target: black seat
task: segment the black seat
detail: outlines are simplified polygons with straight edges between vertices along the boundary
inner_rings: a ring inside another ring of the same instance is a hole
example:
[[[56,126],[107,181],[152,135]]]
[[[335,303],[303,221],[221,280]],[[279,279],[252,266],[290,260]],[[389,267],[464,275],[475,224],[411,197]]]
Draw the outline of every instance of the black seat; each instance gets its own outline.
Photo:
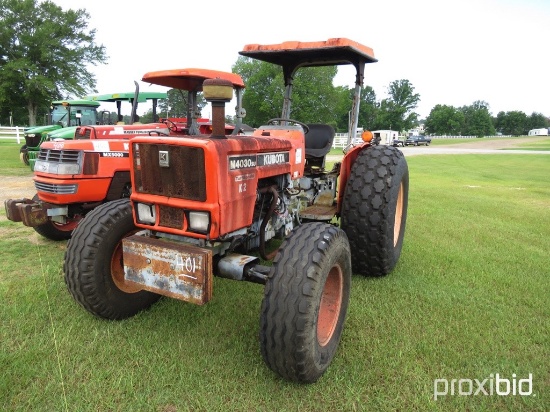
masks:
[[[325,124],[308,124],[309,132],[305,136],[305,151],[306,159],[311,158],[323,158],[331,150],[335,133],[335,132],[332,126]]]

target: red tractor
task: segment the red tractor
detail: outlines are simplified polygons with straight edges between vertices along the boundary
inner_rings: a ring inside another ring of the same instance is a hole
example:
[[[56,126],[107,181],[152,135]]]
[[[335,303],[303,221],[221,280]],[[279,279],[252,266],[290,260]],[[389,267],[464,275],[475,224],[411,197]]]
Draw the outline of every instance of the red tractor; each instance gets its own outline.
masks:
[[[100,204],[117,199],[130,197],[131,188],[129,149],[129,138],[140,135],[177,136],[199,134],[201,130],[211,129],[211,120],[201,118],[196,105],[196,95],[201,91],[204,80],[214,78],[225,79],[231,83],[237,95],[237,108],[241,107],[241,95],[245,84],[237,74],[205,69],[180,69],[160,72],[152,72],[145,75],[142,81],[177,88],[188,93],[188,119],[164,119],[161,123],[121,125],[79,126],[74,133],[74,139],[68,140],[58,139],[41,143],[34,167],[34,182],[37,192],[33,198],[9,199],[5,201],[5,208],[8,219],[34,228],[37,233],[51,240],[62,241],[70,238],[73,231],[85,215]],[[141,95],[145,98],[162,94],[140,93],[136,82],[136,97]],[[135,118],[138,98],[134,98],[131,118]],[[236,130],[235,126],[227,125],[225,133],[231,134]],[[104,100],[110,96],[98,96]]]
[[[395,267],[402,249],[407,211],[409,179],[407,162],[399,149],[372,141],[372,133],[364,132],[364,144],[348,146],[344,159],[325,171],[325,159],[334,138],[334,128],[324,124],[305,124],[290,117],[293,74],[301,67],[352,64],[356,69],[355,96],[352,104],[350,136],[355,136],[365,64],[376,62],[372,49],[348,39],[338,38],[319,42],[289,42],[271,45],[248,44],[239,54],[282,66],[286,88],[281,118],[272,119],[249,135],[224,135],[224,106],[231,98],[231,84],[219,79],[205,80],[203,88],[205,100],[212,102],[212,134],[185,137],[143,136],[132,138],[130,150],[132,189],[130,198],[106,203],[89,214],[78,227],[68,245],[64,266],[66,285],[76,301],[94,315],[109,319],[127,318],[150,306],[162,295],[201,305],[212,299],[213,275],[265,284],[260,320],[260,348],[264,361],[278,375],[292,381],[310,383],[320,378],[331,362],[339,344],[348,306],[352,273],[368,276],[384,276]],[[273,252],[271,239],[282,239]],[[271,267],[261,260],[273,261]]]

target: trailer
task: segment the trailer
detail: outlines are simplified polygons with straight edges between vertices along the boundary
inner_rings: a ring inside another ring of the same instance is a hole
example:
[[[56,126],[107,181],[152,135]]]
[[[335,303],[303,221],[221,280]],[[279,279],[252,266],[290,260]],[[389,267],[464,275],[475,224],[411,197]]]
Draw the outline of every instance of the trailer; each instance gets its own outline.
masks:
[[[398,139],[398,134],[400,134],[396,131],[390,130],[375,130],[377,131],[372,131],[374,139],[379,139],[380,144],[387,145],[393,145],[394,140]]]
[[[533,129],[529,130],[528,135],[529,136],[548,136],[549,134],[549,129],[547,128],[539,128],[537,129]]]

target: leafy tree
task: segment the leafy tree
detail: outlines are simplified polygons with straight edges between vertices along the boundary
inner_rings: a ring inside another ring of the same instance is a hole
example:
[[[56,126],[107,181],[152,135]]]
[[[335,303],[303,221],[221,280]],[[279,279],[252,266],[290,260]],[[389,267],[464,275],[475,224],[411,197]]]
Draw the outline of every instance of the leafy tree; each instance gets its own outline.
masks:
[[[358,124],[366,129],[374,130],[372,127],[375,125],[377,116],[378,115],[379,105],[376,100],[376,94],[374,90],[371,86],[364,86],[361,92],[361,101],[359,111],[359,120]],[[350,96],[346,102],[348,111],[350,107],[349,103],[353,95],[353,89],[350,89]],[[346,126],[346,132],[348,129]]]
[[[544,116],[543,114],[534,112],[528,117],[526,124],[526,129],[527,131],[533,129],[542,128],[546,128],[550,127],[550,119]]]
[[[148,123],[152,123],[156,121],[158,121],[153,119],[153,113],[152,109],[153,108],[149,109],[144,113],[140,116],[140,122],[145,124]],[[157,116],[159,117],[163,117],[158,114],[158,107],[157,109]]]
[[[431,111],[425,122],[426,133],[438,135],[449,135],[453,136],[460,135],[463,129],[465,120],[463,112],[452,106],[442,105],[437,104]]]
[[[71,96],[82,96],[90,92],[95,92],[96,79],[86,68],[88,64],[96,65],[105,63],[107,58],[104,46],[99,46],[94,43],[96,29],[87,30],[89,15],[84,9],[64,11],[51,1],[25,0],[0,0],[0,106],[27,107],[30,125],[35,125],[38,112],[42,110],[47,111],[52,101]]]
[[[376,124],[377,128],[383,129],[387,128],[400,131],[407,130],[415,126],[418,120],[418,114],[414,112],[420,100],[420,95],[414,92],[414,86],[406,79],[392,81],[388,88],[388,92],[389,98],[385,99],[381,101]]]
[[[333,80],[337,71],[337,67],[315,67],[298,70],[293,81],[293,90],[291,112],[294,119],[309,123],[327,123],[336,127],[341,116],[338,110],[342,91],[333,86]],[[279,66],[249,58],[240,55],[232,70],[240,75],[247,86],[243,94],[243,105],[248,111],[244,122],[256,128],[271,118],[280,117],[283,103],[284,91],[284,84],[282,71]]]
[[[270,118],[280,117],[283,99],[284,85],[282,72],[279,66],[248,58],[243,56],[239,56],[232,69],[233,73],[238,73],[242,78],[246,86],[243,96],[243,106],[246,110],[246,119],[243,121],[253,127],[258,127]]]
[[[489,106],[487,102],[481,101],[475,101],[471,106],[464,106],[460,109],[464,115],[465,122],[464,123],[464,127],[462,131],[462,135],[468,135],[480,137],[494,135],[496,133],[489,110]]]
[[[516,111],[504,112],[500,111],[497,115],[495,123],[495,128],[503,134],[508,135],[513,135],[518,136],[527,134],[528,128],[528,120],[527,116],[524,112],[520,111]]]
[[[167,99],[161,99],[158,104],[157,113],[160,117],[187,117],[188,96],[187,92],[177,89],[170,89],[167,93]],[[197,94],[197,107],[199,112],[202,112],[202,110],[207,104],[201,92]],[[152,109],[151,111],[151,119],[152,117]]]

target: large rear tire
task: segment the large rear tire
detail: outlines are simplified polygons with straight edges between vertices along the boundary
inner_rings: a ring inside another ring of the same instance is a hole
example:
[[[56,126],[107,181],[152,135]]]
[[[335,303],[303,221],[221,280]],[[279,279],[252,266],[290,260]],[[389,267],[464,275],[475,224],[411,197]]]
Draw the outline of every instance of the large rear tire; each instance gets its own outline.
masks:
[[[285,379],[302,383],[312,383],[319,379],[330,364],[337,350],[345,320],[349,299],[351,280],[351,260],[349,244],[345,233],[338,228],[329,224],[316,222],[301,225],[282,243],[274,260],[271,272],[265,288],[260,321],[260,342],[263,359],[272,370]]]
[[[350,176],[346,184],[341,214],[341,228],[347,233],[352,253],[352,265],[354,273],[366,276],[385,276],[393,270],[401,254],[406,223],[408,202],[409,182],[408,166],[405,157],[401,151],[393,147],[383,146],[372,146],[361,151],[352,166]]]
[[[131,205],[129,199],[121,199],[100,205],[87,214],[74,231],[72,237],[68,243],[64,264],[65,280],[69,291],[77,302],[88,311],[96,316],[108,319],[122,319],[130,317],[147,308],[159,299],[160,295],[141,290],[124,280],[124,274],[122,256],[122,239],[138,231],[133,222]]]

